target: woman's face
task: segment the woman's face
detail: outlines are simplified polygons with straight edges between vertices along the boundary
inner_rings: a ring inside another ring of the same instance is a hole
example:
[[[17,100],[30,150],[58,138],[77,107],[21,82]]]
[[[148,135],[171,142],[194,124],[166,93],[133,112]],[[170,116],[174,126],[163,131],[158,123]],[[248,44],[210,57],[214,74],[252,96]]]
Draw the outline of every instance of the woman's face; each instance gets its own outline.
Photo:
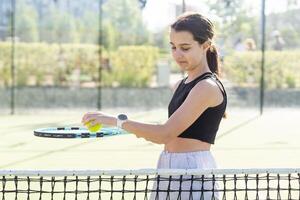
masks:
[[[171,29],[170,36],[170,42],[172,51],[172,55],[174,59],[178,64],[181,68],[182,70],[189,71],[194,69],[198,66],[202,64],[203,60],[204,57],[205,59],[206,52],[203,46],[196,41],[194,40],[193,36],[190,32],[186,31],[176,31],[173,29]]]

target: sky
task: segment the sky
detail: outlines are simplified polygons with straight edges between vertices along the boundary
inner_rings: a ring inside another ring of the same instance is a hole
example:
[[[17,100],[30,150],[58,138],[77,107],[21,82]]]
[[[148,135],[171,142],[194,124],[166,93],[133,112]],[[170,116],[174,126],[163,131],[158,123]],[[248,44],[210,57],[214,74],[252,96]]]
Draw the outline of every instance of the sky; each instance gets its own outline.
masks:
[[[173,7],[176,4],[180,5],[182,2],[182,0],[147,0],[147,4],[143,11],[143,15],[144,21],[147,25],[149,29],[154,32],[158,31],[167,26],[175,19]],[[266,0],[266,13],[268,14],[274,12],[282,12],[286,10],[288,0]],[[192,6],[197,11],[211,18],[216,17],[210,15],[209,10],[202,0],[185,0],[187,5]],[[260,15],[261,11],[260,12],[261,0],[244,0],[246,5],[245,6],[253,8],[254,14]],[[298,4],[297,7],[300,7],[300,1],[298,0]]]
[[[176,16],[174,14],[174,5],[180,5],[182,2],[182,0],[147,0],[147,2],[146,6],[143,11],[143,17],[145,22],[150,30],[155,32],[158,29],[160,29],[168,25],[174,20]],[[200,11],[201,9],[201,1],[199,4],[199,0],[186,0],[186,4],[192,6],[198,10]]]

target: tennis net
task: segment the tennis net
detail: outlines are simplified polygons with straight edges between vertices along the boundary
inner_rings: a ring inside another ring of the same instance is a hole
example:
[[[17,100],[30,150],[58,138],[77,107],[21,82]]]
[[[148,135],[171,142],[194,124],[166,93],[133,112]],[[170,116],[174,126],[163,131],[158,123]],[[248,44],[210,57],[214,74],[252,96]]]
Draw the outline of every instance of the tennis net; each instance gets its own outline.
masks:
[[[61,199],[65,200],[74,199],[78,200],[85,199],[104,199],[123,200],[132,199],[136,200],[143,199],[155,199],[159,200],[164,199],[186,199],[190,200],[195,199],[201,199],[205,200],[212,199],[228,199],[232,200],[253,199],[277,199],[300,200],[300,169],[296,168],[280,169],[276,169],[228,169],[200,170],[188,169],[190,170],[178,169],[174,170],[168,169],[151,169],[129,170],[0,170],[0,199],[5,200],[17,199],[38,200],[46,199],[57,200]]]

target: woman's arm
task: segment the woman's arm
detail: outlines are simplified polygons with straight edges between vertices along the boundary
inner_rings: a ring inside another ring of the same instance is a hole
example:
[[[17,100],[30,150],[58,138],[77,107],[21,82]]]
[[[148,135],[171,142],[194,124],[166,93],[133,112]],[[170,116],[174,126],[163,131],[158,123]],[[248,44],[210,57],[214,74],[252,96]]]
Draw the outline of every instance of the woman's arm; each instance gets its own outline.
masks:
[[[137,135],[137,137],[142,137],[153,142],[161,144],[165,144],[182,133],[185,130],[209,107],[214,104],[215,99],[216,95],[216,90],[212,84],[206,81],[202,81],[195,86],[191,91],[184,102],[172,115],[164,124],[158,125],[146,124],[133,121],[128,121],[123,124],[124,129]]]
[[[156,125],[157,124],[151,124],[136,122],[138,121],[128,120],[123,123],[123,129],[134,134],[138,137],[141,137],[152,142],[160,144],[165,144],[182,133],[185,130],[209,107],[215,103],[216,96],[218,91],[216,89],[217,86],[208,81],[205,80],[200,82],[192,89],[184,102],[172,115],[165,123]],[[86,114],[83,118],[83,122],[88,121],[94,121],[93,124],[99,123],[116,126],[116,118],[111,116],[95,112],[97,113],[90,113]]]

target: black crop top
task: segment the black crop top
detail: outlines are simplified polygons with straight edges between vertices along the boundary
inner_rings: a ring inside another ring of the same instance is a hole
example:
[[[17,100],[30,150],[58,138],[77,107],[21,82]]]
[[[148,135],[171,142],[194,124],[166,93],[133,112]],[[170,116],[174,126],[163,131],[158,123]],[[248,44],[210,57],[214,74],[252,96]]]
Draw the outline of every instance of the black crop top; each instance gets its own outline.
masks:
[[[214,145],[215,138],[222,118],[225,112],[226,107],[227,103],[227,96],[224,87],[220,81],[216,76],[216,75],[210,72],[206,72],[198,77],[192,81],[188,83],[184,83],[187,77],[183,79],[176,89],[170,102],[168,108],[168,116],[170,117],[182,104],[185,100],[192,88],[200,81],[205,79],[210,78],[216,82],[221,91],[223,95],[223,99],[222,103],[214,107],[209,107],[198,117],[194,123],[178,136],[182,138],[188,138],[197,139]]]

